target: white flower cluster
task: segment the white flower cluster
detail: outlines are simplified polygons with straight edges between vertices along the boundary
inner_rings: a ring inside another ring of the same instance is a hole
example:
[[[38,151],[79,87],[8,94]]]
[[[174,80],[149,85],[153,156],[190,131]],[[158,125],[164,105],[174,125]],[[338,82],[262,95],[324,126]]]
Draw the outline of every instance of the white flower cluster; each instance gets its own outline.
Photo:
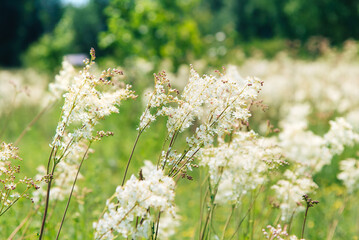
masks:
[[[176,213],[175,211],[170,212],[172,213],[166,212],[160,217],[159,226],[158,239],[164,240],[168,239],[176,233],[176,228],[180,226],[180,218]]]
[[[32,69],[24,69],[8,70],[0,69],[0,115],[7,114],[20,106],[35,107],[43,103],[43,96],[45,92],[48,80],[46,74],[40,74]]]
[[[259,137],[252,131],[249,132],[235,132],[231,144],[221,141],[217,147],[208,147],[200,151],[200,165],[207,166],[209,170],[210,181],[212,186],[218,186],[218,192],[215,201],[222,204],[227,203],[240,203],[241,197],[252,190],[256,188],[267,181],[268,170],[282,163],[281,159],[281,151],[273,140],[275,139],[267,139]]]
[[[340,163],[340,167],[339,167],[341,172],[337,176],[339,180],[343,181],[343,182],[349,193],[352,193],[359,189],[359,160],[358,160],[351,158],[350,159],[342,160]]]
[[[359,95],[357,90],[359,87],[359,65],[357,60],[358,48],[356,45],[355,49],[352,47],[346,47],[341,51],[337,53],[330,52],[321,58],[314,61],[302,60],[292,58],[285,54],[281,53],[275,58],[271,60],[256,58],[248,59],[241,67],[241,72],[250,75],[254,74],[267,82],[262,92],[262,96],[265,102],[273,109],[278,109],[282,114],[283,102],[290,102],[294,104],[308,102],[316,109],[320,112],[332,114],[339,113],[345,113],[359,109]],[[278,111],[272,113],[278,115]]]
[[[18,148],[14,147],[11,143],[9,144],[8,144],[4,142],[1,143],[0,156],[0,160],[4,162],[9,160],[12,159],[19,159],[19,155],[18,157],[17,152]]]
[[[154,75],[155,82],[155,86],[153,91],[149,90],[145,91],[145,96],[142,98],[147,100],[146,108],[141,117],[140,118],[140,124],[138,130],[142,131],[149,126],[151,122],[155,121],[156,117],[160,114],[160,108],[171,102],[177,102],[178,100],[176,96],[173,96],[174,93],[177,93],[177,90],[171,88],[170,82],[165,73],[166,72],[162,72],[157,75]]]
[[[55,80],[54,82],[49,84],[49,92],[50,94],[46,97],[48,98],[47,103],[50,103],[61,98],[64,92],[68,92],[69,88],[74,80],[75,75],[76,77],[76,72],[74,68],[65,58],[62,63],[62,68],[58,75],[55,76]]]
[[[217,77],[211,75],[209,76],[205,75],[202,77],[192,68],[191,68],[189,81],[184,90],[177,108],[170,107],[163,109],[163,114],[169,117],[167,127],[170,134],[176,131],[182,131],[193,124],[194,119],[198,118],[202,120],[202,125],[196,129],[198,140],[208,141],[205,139],[201,139],[201,133],[208,132],[219,134],[220,136],[225,132],[230,130],[233,125],[233,121],[247,121],[250,114],[248,107],[249,100],[255,100],[261,88],[262,82],[256,78],[242,78],[235,67],[229,67],[225,75],[221,74]]]
[[[71,137],[93,139],[92,133],[99,120],[112,113],[118,113],[119,111],[117,107],[120,103],[123,100],[134,96],[128,85],[124,88],[114,89],[114,83],[108,80],[107,79],[117,74],[121,74],[123,73],[116,69],[109,69],[103,72],[99,78],[90,73],[90,68],[94,63],[92,60],[87,62],[87,64],[80,73],[80,75],[75,77],[67,93],[64,94],[65,101],[62,110],[61,120],[58,125],[52,145],[58,147],[61,143],[61,138],[63,137],[65,129],[71,124],[76,128],[72,134],[71,132]],[[112,89],[105,91],[97,90],[101,88],[108,88],[112,87]]]
[[[115,195],[115,200],[119,201],[114,203],[112,199],[108,200],[106,204],[108,210],[99,221],[93,224],[95,231],[95,239],[113,239],[119,235],[125,238],[148,238],[151,226],[150,225],[151,221],[154,221],[154,212],[160,212],[164,214],[169,214],[173,217],[176,217],[175,212],[174,199],[175,195],[174,191],[175,183],[173,179],[164,175],[163,171],[158,169],[150,162],[146,160],[144,169],[142,169],[143,179],[137,179],[133,174],[123,187],[117,187]],[[138,221],[136,225],[136,218]]]
[[[18,148],[13,146],[12,143],[8,144],[2,141],[0,149],[0,180],[1,184],[0,191],[0,216],[5,212],[14,204],[21,198],[29,198],[29,196],[26,192],[30,189],[38,189],[37,184],[42,180],[34,181],[30,178],[26,177],[19,178],[20,172],[20,165],[14,163],[14,160],[21,160],[17,153]]]
[[[270,225],[267,226],[267,231],[264,229],[262,229],[263,234],[265,238],[265,239],[276,240],[274,239],[281,240],[298,240],[298,237],[294,235],[292,235],[288,237],[288,234],[285,228],[283,230],[280,224],[278,224],[276,228]],[[301,239],[299,240],[303,240],[305,239]],[[268,231],[270,232],[267,232]]]
[[[347,146],[353,146],[355,142],[359,142],[359,134],[353,132],[353,129],[351,125],[343,118],[338,118],[334,120],[336,121],[330,121],[330,130],[325,134],[324,138],[332,153],[335,154],[340,154],[344,151],[344,147]]]
[[[330,130],[322,137],[307,129],[308,124],[306,120],[311,108],[306,104],[294,105],[290,110],[287,117],[281,123],[283,129],[279,135],[279,141],[285,155],[289,161],[297,164],[301,167],[296,171],[303,172],[319,172],[325,164],[330,164],[331,160],[335,154],[341,154],[343,151],[345,146],[352,146],[354,143],[359,141],[359,135],[353,131],[351,125],[342,118],[338,118],[333,121],[330,121]]]
[[[302,196],[311,192],[315,190],[318,186],[313,182],[312,178],[308,177],[302,177],[293,172],[287,169],[283,175],[285,179],[279,180],[276,184],[271,187],[275,192],[277,199],[281,201],[280,206],[282,217],[281,216],[282,221],[286,221],[296,212],[304,210],[305,209],[297,204],[302,200]]]
[[[181,156],[181,160],[185,163],[188,169],[190,169],[190,164],[194,156],[201,147],[211,144],[215,135],[221,136],[225,133],[231,131],[236,123],[241,122],[246,122],[250,116],[249,105],[251,101],[256,99],[263,83],[258,78],[242,78],[235,67],[230,67],[225,74],[218,73],[218,76],[209,76],[205,75],[201,77],[191,66],[189,81],[180,97],[174,99],[178,106],[165,105],[158,111],[157,115],[163,115],[168,117],[167,126],[169,138],[174,137],[179,133],[190,127],[197,118],[202,122],[196,129],[194,134],[186,139],[188,146],[188,150]],[[168,163],[178,169],[183,168],[177,166],[178,161]],[[169,158],[164,157],[161,162],[168,162]],[[169,150],[166,155],[171,152],[171,148]]]

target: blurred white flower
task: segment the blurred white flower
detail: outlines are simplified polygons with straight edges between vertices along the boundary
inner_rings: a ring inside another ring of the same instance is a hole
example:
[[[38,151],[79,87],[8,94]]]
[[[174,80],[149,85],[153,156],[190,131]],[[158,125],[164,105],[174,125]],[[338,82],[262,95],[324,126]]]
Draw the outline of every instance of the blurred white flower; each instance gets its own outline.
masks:
[[[352,193],[359,189],[359,160],[353,159],[354,158],[350,158],[345,160],[340,161],[339,166],[341,172],[337,176],[339,180],[343,181],[343,182],[349,193]]]
[[[133,174],[123,187],[119,186],[116,190],[115,197],[118,203],[114,203],[109,199],[106,204],[107,211],[99,221],[93,224],[95,231],[95,239],[114,239],[118,234],[125,238],[129,237],[136,238],[148,238],[151,226],[150,224],[155,218],[154,212],[160,212],[165,215],[170,214],[172,218],[176,218],[175,212],[174,199],[175,194],[174,191],[175,183],[173,179],[164,175],[163,171],[156,169],[158,168],[148,161],[146,161],[145,166],[142,170],[143,175],[143,179],[137,179]],[[136,222],[137,218],[142,219],[137,225]],[[147,210],[151,208],[151,212]],[[166,233],[171,235],[171,232]]]

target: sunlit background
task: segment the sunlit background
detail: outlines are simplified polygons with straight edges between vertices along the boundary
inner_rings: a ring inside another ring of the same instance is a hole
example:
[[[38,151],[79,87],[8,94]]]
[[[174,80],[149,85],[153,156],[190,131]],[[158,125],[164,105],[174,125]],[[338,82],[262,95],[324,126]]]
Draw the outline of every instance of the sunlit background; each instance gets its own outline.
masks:
[[[221,239],[228,239],[236,234],[236,239],[263,239],[262,229],[280,222],[280,199],[276,199],[272,186],[280,180],[287,169],[295,172],[297,166],[305,165],[311,169],[298,176],[314,181],[318,188],[310,194],[321,202],[309,213],[305,238],[315,240],[330,239],[359,239],[359,209],[358,205],[359,175],[359,145],[355,138],[359,132],[359,0],[119,0],[1,0],[0,5],[0,140],[15,143],[22,158],[21,173],[27,176],[38,175],[38,166],[46,164],[50,151],[49,144],[53,138],[63,103],[63,98],[47,107],[45,100],[49,92],[48,84],[52,83],[61,69],[64,58],[74,66],[77,73],[83,66],[83,59],[88,57],[92,46],[96,52],[96,64],[92,67],[95,74],[111,66],[124,71],[121,81],[132,85],[139,98],[121,103],[120,114],[108,116],[99,127],[114,132],[114,136],[92,146],[94,150],[81,171],[83,178],[78,181],[79,191],[72,202],[61,239],[93,239],[93,222],[97,221],[102,212],[107,199],[113,194],[121,179],[136,136],[140,117],[145,107],[144,93],[154,87],[153,74],[165,70],[173,86],[181,91],[188,82],[190,63],[201,74],[217,74],[217,68],[223,73],[234,71],[236,76],[257,76],[265,82],[258,100],[251,105],[252,115],[246,130],[253,129],[261,136],[276,140],[289,164],[268,177],[268,182],[241,229],[236,232],[236,224],[241,220],[253,199],[253,192],[249,193],[235,212],[235,219]],[[199,182],[204,180],[203,172],[195,168],[192,174],[194,181],[178,181],[176,197],[181,223],[172,239],[198,239],[200,228],[198,224],[201,191]],[[21,239],[35,239],[41,224],[41,213],[35,211],[29,201],[18,201],[5,217],[0,217],[0,239],[5,239],[14,234]],[[164,139],[167,133],[166,119],[160,118],[141,136],[128,174],[137,174],[145,159],[156,162],[159,157]],[[54,239],[65,202],[59,202],[48,224],[47,239]],[[218,220],[211,230],[219,232],[223,229],[232,206],[227,205],[216,209],[215,213]],[[293,212],[292,233],[300,235],[305,212]],[[179,150],[186,145],[186,137],[195,131],[194,125],[177,138]],[[34,210],[29,221],[14,233],[28,215],[28,209]],[[335,143],[342,147],[334,153],[326,154]]]

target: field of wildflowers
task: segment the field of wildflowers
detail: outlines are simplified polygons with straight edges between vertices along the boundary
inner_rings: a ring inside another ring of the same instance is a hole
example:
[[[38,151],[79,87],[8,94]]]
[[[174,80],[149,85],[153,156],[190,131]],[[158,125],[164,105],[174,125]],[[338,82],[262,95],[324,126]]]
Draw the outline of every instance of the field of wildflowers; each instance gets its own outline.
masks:
[[[328,48],[322,57],[312,61],[293,59],[283,52],[270,61],[259,57],[252,57],[239,66],[225,66],[219,71],[208,69],[206,76],[196,71],[197,66],[180,66],[177,74],[162,72],[152,75],[146,62],[128,69],[110,68],[101,72],[95,62],[95,52],[92,48],[84,69],[76,69],[64,59],[61,70],[54,80],[29,70],[0,70],[0,135],[1,139],[0,160],[1,201],[0,210],[0,239],[292,239],[358,239],[359,209],[357,205],[359,182],[359,68],[358,49],[356,44],[349,41],[341,52]]]

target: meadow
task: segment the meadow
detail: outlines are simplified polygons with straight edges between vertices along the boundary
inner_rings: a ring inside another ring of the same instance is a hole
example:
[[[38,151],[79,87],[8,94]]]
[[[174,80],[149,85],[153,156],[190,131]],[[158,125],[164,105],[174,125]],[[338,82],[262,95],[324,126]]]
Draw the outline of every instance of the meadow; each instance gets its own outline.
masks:
[[[1,203],[0,239],[153,239],[359,239],[359,209],[357,205],[359,184],[359,64],[357,43],[348,41],[342,50],[328,48],[317,59],[298,59],[285,52],[278,54],[270,60],[259,55],[244,59],[241,64],[225,66],[217,71],[201,61],[179,67],[176,73],[167,72],[153,73],[151,63],[143,62],[129,66],[110,68],[92,51],[84,68],[75,68],[64,61],[61,72],[54,78],[29,69],[0,70],[0,136],[2,144],[0,154]]]

